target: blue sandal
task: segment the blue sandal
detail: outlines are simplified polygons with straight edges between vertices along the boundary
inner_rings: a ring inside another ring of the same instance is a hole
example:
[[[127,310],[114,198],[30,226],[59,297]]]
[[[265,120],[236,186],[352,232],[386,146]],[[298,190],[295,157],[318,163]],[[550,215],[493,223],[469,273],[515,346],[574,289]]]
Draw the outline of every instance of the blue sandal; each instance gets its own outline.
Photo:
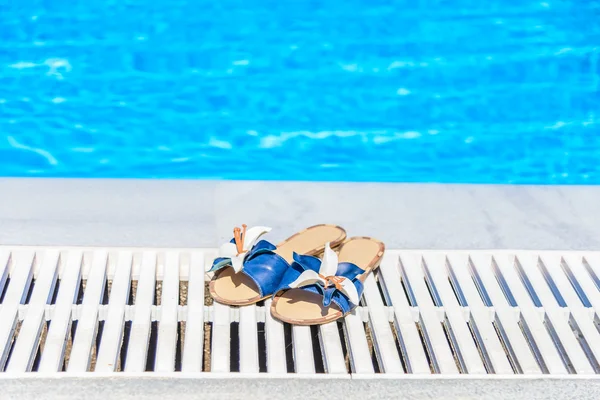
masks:
[[[259,240],[262,235],[270,231],[270,228],[260,226],[248,228],[244,224],[242,229],[234,228],[234,238],[229,242],[222,245],[219,250],[219,256],[214,261],[211,270],[215,275],[209,286],[210,293],[214,300],[223,304],[239,306],[253,304],[271,296],[281,286],[281,282],[286,273],[290,268],[295,253],[310,255],[318,255],[324,251],[326,243],[331,242],[332,246],[339,246],[347,236],[345,230],[338,226],[325,224],[313,226],[297,233],[276,246],[265,240]]]
[[[271,307],[271,312],[274,317],[284,322],[297,325],[312,325],[329,323],[343,317],[354,309],[359,303],[364,288],[363,284],[369,273],[379,266],[385,247],[383,243],[374,239],[366,237],[356,237],[348,240],[340,246],[338,255],[327,244],[322,260],[312,256],[294,254],[294,261],[283,278],[281,284],[274,297]]]

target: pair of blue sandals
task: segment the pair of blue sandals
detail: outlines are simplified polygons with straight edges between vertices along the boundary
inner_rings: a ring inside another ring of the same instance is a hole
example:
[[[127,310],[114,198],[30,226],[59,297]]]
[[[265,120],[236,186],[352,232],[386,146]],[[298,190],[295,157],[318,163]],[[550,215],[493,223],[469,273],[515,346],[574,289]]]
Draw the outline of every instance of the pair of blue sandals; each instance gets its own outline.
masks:
[[[245,225],[234,229],[234,238],[220,247],[218,257],[214,260],[211,270],[215,274],[209,285],[211,296],[219,303],[237,306],[249,305],[271,298],[271,312],[274,317],[284,322],[299,325],[314,325],[332,322],[348,314],[358,305],[364,289],[363,284],[369,273],[379,266],[385,247],[382,242],[368,237],[355,237],[346,239],[346,231],[339,226],[322,224],[309,227],[276,245],[259,238],[272,229],[260,226],[249,228]]]

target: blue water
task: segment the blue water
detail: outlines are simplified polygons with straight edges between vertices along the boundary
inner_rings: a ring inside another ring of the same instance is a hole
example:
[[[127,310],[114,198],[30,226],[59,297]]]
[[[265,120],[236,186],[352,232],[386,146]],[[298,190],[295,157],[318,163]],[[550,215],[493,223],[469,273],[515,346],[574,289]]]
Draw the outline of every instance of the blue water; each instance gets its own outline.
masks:
[[[140,0],[132,1],[0,0],[0,176],[272,179],[366,181],[575,184],[600,184],[600,0],[395,0],[260,0]]]

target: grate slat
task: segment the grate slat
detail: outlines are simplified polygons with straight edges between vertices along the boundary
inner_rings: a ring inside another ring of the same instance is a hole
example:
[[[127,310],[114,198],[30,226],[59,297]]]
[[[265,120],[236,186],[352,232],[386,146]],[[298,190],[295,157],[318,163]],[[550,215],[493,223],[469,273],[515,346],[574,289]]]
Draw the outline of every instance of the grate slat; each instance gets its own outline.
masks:
[[[448,345],[437,311],[425,284],[421,266],[422,264],[422,259],[420,254],[407,254],[401,256],[401,261],[404,278],[412,293],[415,297],[416,304],[419,308],[421,319],[421,326],[427,339],[427,344],[437,371],[441,373],[457,374],[459,372],[453,355]]]
[[[514,308],[512,308],[502,293],[501,289],[492,273],[492,256],[487,254],[479,254],[472,256],[474,268],[481,280],[482,285],[491,300],[498,321],[506,335],[506,341],[510,344],[517,363],[523,373],[536,375],[543,373],[518,324],[519,320]],[[486,315],[486,308],[473,283],[466,275],[466,264],[464,259],[459,261],[456,257],[450,256],[453,271],[461,283],[460,285],[464,292],[471,310],[475,312]],[[563,364],[558,359],[560,368]],[[504,353],[496,355],[502,357]]]
[[[50,326],[47,335],[44,349],[38,369],[39,372],[47,373],[60,371],[64,361],[65,348],[68,336],[71,329],[73,304],[75,303],[78,297],[81,279],[81,272],[83,253],[77,250],[69,253],[66,265],[60,277],[61,283],[54,308]]]
[[[215,301],[213,308],[212,335],[211,362],[211,371],[223,373],[230,372],[230,326],[231,322],[230,315],[230,308]]]
[[[596,314],[597,318],[600,318],[600,289],[595,285],[592,277],[586,269],[584,262],[589,264],[589,260],[584,260],[584,258],[580,256],[564,256],[565,261],[568,266],[570,271],[581,287],[585,295],[591,304]]]
[[[470,268],[468,255],[464,254],[458,254],[450,257],[452,261],[448,260],[450,268],[457,278],[456,285],[464,295],[467,300],[470,313],[474,327],[478,333],[476,337],[478,341],[478,347],[484,358],[490,366],[492,371],[497,374],[505,374],[509,375],[514,373],[508,357],[492,324],[492,320],[490,310],[485,310],[483,303],[474,285],[473,279],[470,273]],[[446,273],[446,265],[440,267],[445,272],[444,277],[445,282],[449,282],[449,277]]]
[[[309,326],[293,326],[292,329],[293,344],[294,352],[293,351],[295,369],[296,373],[303,374],[315,374],[315,364],[312,346],[311,332]]]
[[[59,261],[59,251],[53,250],[45,253],[38,278],[35,285],[19,335],[14,347],[10,362],[6,369],[7,372],[16,373],[30,371],[37,353],[43,325],[45,321],[44,317],[46,305],[50,302],[56,282],[57,276],[57,269]]]
[[[98,250],[93,253],[93,259],[91,269],[88,276],[86,287],[83,299],[81,313],[78,319],[76,334],[73,341],[73,347],[67,369],[68,372],[84,372],[89,369],[91,360],[92,348],[95,343],[98,326],[98,318],[99,306],[101,303],[106,281],[106,271],[108,260],[108,253],[103,250]]]
[[[345,361],[341,343],[338,330],[337,322],[333,322],[319,326],[321,346],[324,360],[325,370],[327,373],[334,374],[343,374],[347,373]]]
[[[233,375],[234,370],[254,377],[297,373],[310,378],[324,373],[336,377],[389,375],[438,373],[452,379],[459,372],[468,375],[529,376],[573,374],[587,375],[600,373],[600,252],[387,250],[380,268],[366,279],[362,304],[341,321],[316,327],[287,326],[270,315],[271,300],[248,307],[232,307],[205,301],[206,268],[216,253],[214,249],[159,249],[59,248],[0,246],[0,375],[56,373],[66,376],[101,373],[132,375],[141,372],[166,374],[214,372]]]
[[[463,312],[450,285],[446,271],[446,259],[444,254],[437,254],[424,257],[424,265],[426,273],[426,278],[439,294],[443,303],[445,313],[457,342],[459,350],[467,372],[471,374],[485,374],[486,370],[474,341],[472,339],[470,330]],[[513,372],[509,365],[510,372]]]
[[[265,301],[265,331],[266,341],[267,363],[267,372],[274,374],[282,374],[287,371],[286,354],[284,330],[284,326],[282,322],[273,318],[269,311],[273,300],[269,299]]]
[[[162,284],[161,310],[158,328],[158,338],[156,354],[155,370],[158,372],[173,372],[175,368],[176,349],[178,334],[178,316],[179,294],[180,259],[179,253],[175,251],[170,251],[166,253]]]
[[[146,252],[143,256],[139,273],[139,277],[134,308],[134,316],[132,322],[128,349],[126,358],[127,360],[125,367],[125,372],[144,372],[146,366],[151,329],[152,313],[152,307],[155,295],[155,288],[157,260],[157,256],[156,252]]]
[[[522,255],[517,258],[524,273],[528,278],[537,296],[540,300],[544,307],[544,310],[550,324],[549,328],[554,331],[560,340],[568,358],[568,363],[573,366],[574,370],[580,374],[592,374],[595,372],[585,353],[579,344],[565,316],[565,309],[560,306],[547,283],[538,266],[539,261],[539,256],[535,255]]]
[[[402,346],[409,372],[416,374],[430,374],[431,370],[418,332],[415,323],[412,311],[403,291],[400,275],[398,271],[399,252],[388,252],[384,256],[380,268],[380,277],[386,293],[390,300],[394,310],[395,321],[397,329],[402,342]]]
[[[370,361],[370,354],[369,347],[362,319],[358,313],[358,309],[354,309],[350,314],[346,316],[344,321],[345,325],[345,331],[348,342],[352,372],[356,374],[367,375],[374,374],[374,370],[373,365]]]
[[[380,365],[384,372],[392,374],[402,374],[404,371],[396,348],[395,339],[389,323],[388,311],[385,307],[377,286],[374,275],[372,274],[366,278],[364,285],[364,297],[368,310],[370,327],[374,334],[373,345]]]
[[[19,305],[24,302],[28,293],[33,277],[33,264],[36,254],[32,251],[13,253],[14,263],[10,276],[10,280],[0,310],[0,371],[4,370],[9,354],[13,339],[13,335],[17,324]]]
[[[9,275],[9,263],[11,255],[10,251],[6,250],[0,250],[0,300],[2,300],[2,295],[4,292],[5,286],[7,282]]]
[[[239,321],[240,359],[240,372],[255,373],[259,373],[258,342],[258,338],[257,307],[254,305],[239,308]]]
[[[118,264],[114,276],[102,338],[98,354],[95,371],[102,372],[111,372],[116,370],[118,359],[123,338],[124,325],[125,321],[125,310],[129,294],[131,282],[131,271],[133,260],[133,256],[132,252],[118,252]]]
[[[187,313],[184,348],[182,360],[182,372],[201,372],[204,348],[204,284],[205,258],[203,252],[195,251],[191,253],[189,271],[189,283],[187,295]]]
[[[587,357],[592,359],[592,362],[595,372],[599,372],[598,361],[600,358],[600,334],[594,324],[589,312],[591,309],[585,307],[569,281],[562,267],[563,261],[561,255],[548,255],[541,258],[542,263],[560,292],[568,307],[575,323],[583,335],[586,345],[591,353]]]
[[[550,373],[559,375],[569,373],[560,353],[557,348],[544,324],[543,310],[537,309],[527,290],[519,278],[514,267],[516,260],[513,255],[499,255],[494,258],[502,275],[515,298],[522,316],[522,321],[539,349],[542,357]]]

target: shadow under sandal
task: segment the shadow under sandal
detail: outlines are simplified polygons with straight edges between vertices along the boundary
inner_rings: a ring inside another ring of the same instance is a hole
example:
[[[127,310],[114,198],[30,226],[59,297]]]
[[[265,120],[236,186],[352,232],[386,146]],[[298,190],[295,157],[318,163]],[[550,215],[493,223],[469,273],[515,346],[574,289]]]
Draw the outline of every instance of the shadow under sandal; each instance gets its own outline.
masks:
[[[247,228],[244,224],[242,229],[234,228],[234,238],[219,249],[219,257],[214,260],[213,265],[209,272],[216,272],[209,285],[210,293],[214,300],[223,304],[239,306],[253,304],[271,296],[280,287],[283,277],[293,261],[294,253],[313,255],[321,254],[324,250],[326,243],[330,242],[335,246],[339,246],[347,236],[343,228],[333,225],[327,225],[323,224],[310,227],[292,236],[276,246],[265,240],[257,240],[272,229],[262,226]]]
[[[340,247],[338,256],[327,244],[322,260],[312,256],[294,254],[294,262],[282,280],[282,284],[275,294],[271,307],[271,312],[274,317],[284,322],[297,325],[312,325],[329,323],[338,319],[349,313],[358,305],[364,289],[363,284],[369,273],[379,266],[385,247],[383,243],[374,239],[366,237],[356,237],[348,240]]]

